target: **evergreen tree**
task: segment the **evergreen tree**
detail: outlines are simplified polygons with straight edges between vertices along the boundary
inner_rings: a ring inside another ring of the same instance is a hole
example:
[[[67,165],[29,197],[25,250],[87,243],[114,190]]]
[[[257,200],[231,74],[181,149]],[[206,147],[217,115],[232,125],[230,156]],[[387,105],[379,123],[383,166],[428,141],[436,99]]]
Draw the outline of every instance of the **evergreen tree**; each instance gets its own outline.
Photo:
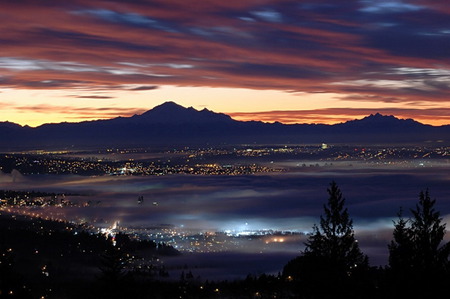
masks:
[[[124,270],[126,263],[126,259],[123,252],[118,248],[110,244],[107,248],[105,252],[101,256],[101,262],[100,269],[102,273],[101,279],[107,282],[113,284],[118,282],[123,279],[124,275]]]
[[[413,295],[439,293],[441,290],[439,286],[448,282],[449,268],[450,243],[443,243],[443,239],[445,234],[445,223],[442,223],[442,219],[439,212],[435,210],[434,206],[436,201],[430,198],[428,190],[424,191],[420,191],[419,201],[416,205],[415,209],[411,209],[412,217],[406,221],[399,213],[399,219],[394,226],[393,239],[388,246],[390,255],[389,258],[389,264],[392,276],[393,288],[400,292],[409,292]]]
[[[401,208],[398,214],[397,213],[399,219],[394,224],[393,238],[394,238],[388,246],[390,254],[389,257],[389,264],[391,268],[395,268],[399,272],[407,272],[411,270],[412,265],[410,260],[413,253],[413,243],[411,237],[411,232],[408,226],[409,220],[403,218]]]
[[[103,298],[116,299],[130,297],[132,298],[130,291],[132,290],[130,283],[131,283],[130,277],[125,270],[127,263],[127,259],[123,250],[115,246],[111,242],[100,256],[100,264],[99,266],[101,273],[98,281],[96,298]]]
[[[354,235],[353,222],[345,205],[345,200],[337,184],[333,181],[327,190],[329,195],[328,203],[324,205],[324,214],[320,218],[320,226],[314,225],[313,232],[306,241],[306,247],[301,256],[291,261],[284,267],[283,274],[285,278],[297,280],[300,284],[300,292],[312,298],[336,298],[343,297],[350,298],[367,282],[368,266],[368,258],[361,251]]]
[[[411,226],[412,237],[415,255],[413,264],[418,270],[427,272],[430,271],[443,270],[447,267],[449,254],[449,243],[441,246],[445,233],[445,223],[441,225],[442,219],[439,212],[434,209],[435,200],[431,200],[428,190],[420,192],[419,202],[416,206],[416,209],[411,211],[413,215]]]
[[[360,251],[358,243],[355,238],[353,228],[353,222],[349,215],[347,208],[344,208],[345,200],[337,184],[333,181],[327,190],[329,194],[329,198],[327,203],[324,207],[324,215],[320,216],[320,228],[316,224],[313,228],[313,233],[308,239],[306,243],[305,255],[310,256],[322,257],[327,259],[347,273],[357,266],[367,265],[367,257]]]
[[[442,219],[439,212],[434,209],[435,201],[430,198],[428,190],[424,191],[420,191],[419,201],[415,209],[411,209],[412,218],[405,220],[399,212],[399,219],[394,226],[393,239],[388,247],[390,255],[389,259],[390,267],[395,270],[400,271],[407,271],[412,270],[423,273],[428,272],[443,271],[447,270],[449,261],[450,247],[449,243],[442,244],[445,233],[445,223],[441,223]]]

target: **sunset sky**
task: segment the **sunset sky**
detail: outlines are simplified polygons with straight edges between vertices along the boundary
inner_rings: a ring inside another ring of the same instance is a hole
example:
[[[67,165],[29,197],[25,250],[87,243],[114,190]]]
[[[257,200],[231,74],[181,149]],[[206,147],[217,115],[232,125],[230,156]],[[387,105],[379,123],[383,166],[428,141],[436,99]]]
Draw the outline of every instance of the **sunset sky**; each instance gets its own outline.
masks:
[[[92,120],[140,114],[166,101],[173,101],[184,106],[226,113],[239,120],[279,121],[286,123],[334,123],[362,117],[378,112],[403,118],[413,118],[423,123],[437,125],[450,124],[450,3],[440,0],[247,0],[209,0],[205,1],[167,0],[118,0],[114,1],[74,0],[20,1],[0,1],[0,120],[33,126],[52,122]]]

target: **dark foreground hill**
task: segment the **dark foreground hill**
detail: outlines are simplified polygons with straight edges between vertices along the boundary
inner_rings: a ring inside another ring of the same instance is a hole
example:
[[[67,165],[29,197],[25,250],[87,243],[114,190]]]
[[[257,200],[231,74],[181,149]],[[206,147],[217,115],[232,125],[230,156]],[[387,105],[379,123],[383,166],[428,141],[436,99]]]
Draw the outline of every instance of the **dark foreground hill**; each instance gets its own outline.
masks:
[[[199,111],[191,107],[186,108],[171,102],[167,102],[139,115],[135,115],[131,117],[120,117],[108,120],[89,121],[77,123],[68,123],[46,124],[33,128],[6,122],[0,123],[0,149],[73,148],[98,147],[135,147],[156,146],[239,144],[293,144],[330,143],[360,143],[368,144],[372,143],[385,144],[395,143],[450,142],[450,126],[435,126],[425,125],[410,119],[399,119],[393,116],[385,116],[378,114],[368,116],[364,118],[334,125],[312,124],[295,124],[289,125],[278,123],[266,123],[253,121],[247,122],[233,120],[230,116],[205,109]]]

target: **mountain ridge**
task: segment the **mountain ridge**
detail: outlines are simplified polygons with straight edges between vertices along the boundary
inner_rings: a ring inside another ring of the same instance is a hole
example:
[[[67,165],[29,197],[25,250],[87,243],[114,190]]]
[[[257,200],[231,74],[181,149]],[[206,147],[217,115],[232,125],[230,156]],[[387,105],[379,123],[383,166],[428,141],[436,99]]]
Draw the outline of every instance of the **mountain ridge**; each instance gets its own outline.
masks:
[[[119,116],[114,118],[108,119],[86,120],[88,121],[74,122],[46,123],[40,125],[34,128],[37,128],[48,125],[69,124],[92,123],[97,122],[134,119],[143,118],[149,120],[153,118],[157,112],[165,114],[169,112],[173,115],[174,109],[177,112],[184,112],[189,111],[191,117],[196,113],[208,113],[214,115],[220,115],[223,120],[231,120],[236,122],[257,123],[277,124],[286,125],[324,125],[331,126],[340,125],[348,123],[353,123],[361,121],[375,121],[386,120],[405,121],[431,127],[443,127],[450,126],[450,124],[437,126],[422,123],[411,118],[404,119],[391,115],[384,115],[378,112],[371,114],[360,119],[355,119],[333,124],[315,123],[295,123],[287,124],[277,121],[273,123],[253,120],[249,121],[241,121],[235,120],[225,113],[219,113],[206,109],[198,110],[192,107],[184,107],[172,101],[167,101],[141,114],[135,114],[129,117]],[[8,121],[0,121],[0,125],[5,125],[23,127],[30,127],[27,125],[23,125]],[[165,118],[161,123],[167,123],[169,119]],[[153,119],[152,122],[160,122]],[[158,117],[157,120],[163,117]],[[167,115],[163,116],[167,118]]]
[[[157,106],[152,109],[147,111],[140,115],[135,115],[131,118],[139,118],[156,123],[173,123],[194,122],[198,123],[215,122],[228,122],[232,120],[232,118],[226,114],[213,112],[205,108],[202,110],[196,110],[195,108],[191,107],[186,108],[171,101],[169,101]]]
[[[412,119],[400,119],[390,115],[372,114],[361,119],[356,119],[333,125],[325,124],[294,124],[268,123],[257,121],[240,121],[232,119],[229,115],[214,112],[207,109],[197,110],[192,107],[186,108],[173,102],[165,102],[142,114],[105,120],[88,121],[76,123],[62,123],[44,124],[35,128],[23,126],[8,122],[0,122],[0,149],[5,149],[55,147],[61,148],[74,147],[94,147],[117,146],[123,147],[165,145],[179,145],[196,144],[201,145],[251,143],[284,143],[297,144],[331,142],[346,143],[417,143],[442,141],[450,143],[450,125],[444,126],[432,126],[423,124]]]

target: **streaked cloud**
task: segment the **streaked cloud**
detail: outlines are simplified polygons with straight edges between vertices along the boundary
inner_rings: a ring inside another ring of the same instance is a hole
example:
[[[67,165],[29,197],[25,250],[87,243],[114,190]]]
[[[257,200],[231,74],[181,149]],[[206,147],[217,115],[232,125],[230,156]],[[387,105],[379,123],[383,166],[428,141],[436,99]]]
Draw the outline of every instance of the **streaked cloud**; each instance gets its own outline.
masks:
[[[65,114],[69,120],[73,114],[78,118],[92,119],[97,118],[102,119],[106,119],[114,117],[118,115],[129,116],[146,112],[146,110],[141,108],[131,108],[109,107],[88,107],[90,106],[82,107],[51,105],[42,104],[33,106],[32,105],[26,106],[20,106],[13,103],[3,102],[1,106],[0,110],[6,109],[15,111],[19,113],[35,113],[50,114],[48,113],[57,114]],[[109,97],[97,96],[93,95],[91,96],[76,96],[76,98],[91,99],[109,99]]]
[[[87,99],[109,99],[114,98],[110,96],[106,96],[92,95],[88,95],[86,96],[75,96],[76,98]]]
[[[129,90],[151,90],[154,85],[240,88],[309,93],[337,93],[348,99],[364,93],[367,98],[396,99],[379,103],[395,103],[400,107],[412,102],[432,102],[447,108],[450,94],[449,33],[450,8],[438,1],[386,0],[342,1],[338,3],[326,0],[317,2],[285,0],[245,1],[210,1],[193,4],[181,1],[95,1],[76,0],[71,2],[49,1],[44,4],[26,1],[4,2],[0,4],[3,18],[0,27],[0,88],[19,89],[72,89],[90,92],[106,88],[113,90],[133,85]],[[239,111],[239,106],[228,110]]]
[[[418,11],[427,8],[423,6],[410,3],[405,2],[407,1],[389,0],[362,0],[361,2],[363,6],[359,11],[370,13],[401,13],[414,11]]]
[[[158,88],[158,86],[147,86],[143,85],[141,86],[133,87],[128,90],[140,91],[153,90],[154,90]]]
[[[263,10],[261,11],[252,11],[251,14],[260,19],[264,21],[270,22],[274,22],[279,23],[277,22],[282,22],[282,16],[279,12],[272,10]]]

